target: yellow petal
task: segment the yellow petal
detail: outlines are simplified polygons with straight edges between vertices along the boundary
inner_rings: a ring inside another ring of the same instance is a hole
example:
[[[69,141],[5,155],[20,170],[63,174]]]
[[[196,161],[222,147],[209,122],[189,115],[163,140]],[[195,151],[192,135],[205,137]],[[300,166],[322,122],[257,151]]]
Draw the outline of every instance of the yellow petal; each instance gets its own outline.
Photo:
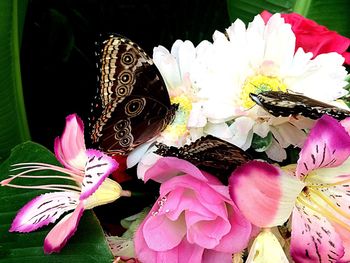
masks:
[[[96,191],[96,192],[84,201],[84,207],[85,209],[89,209],[102,205],[113,202],[119,198],[122,195],[123,191],[121,186],[116,182],[108,178],[107,178]]]
[[[254,241],[249,253],[246,263],[272,263],[270,262],[279,263],[289,263],[289,262],[279,242],[275,236],[269,231],[265,230],[258,235]]]

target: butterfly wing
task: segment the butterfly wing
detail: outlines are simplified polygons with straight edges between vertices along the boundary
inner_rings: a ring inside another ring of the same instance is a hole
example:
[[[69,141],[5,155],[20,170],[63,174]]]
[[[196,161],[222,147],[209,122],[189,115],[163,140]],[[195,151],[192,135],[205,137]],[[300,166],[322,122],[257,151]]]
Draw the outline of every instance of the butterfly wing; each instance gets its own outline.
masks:
[[[340,108],[305,96],[300,94],[295,94],[278,91],[267,91],[256,94],[250,93],[250,98],[257,104],[262,107],[271,114],[277,117],[281,116],[286,117],[290,115],[302,115],[308,117],[312,119],[316,119],[320,118],[324,114],[329,115],[339,120],[343,119],[350,116],[350,111],[345,110]]]
[[[213,136],[209,135],[202,137],[188,145],[178,148],[171,146],[170,147],[163,144],[157,144],[158,149],[154,153],[164,156],[171,156],[186,160],[204,170],[212,173],[223,178],[227,178],[236,167],[247,162],[252,159],[247,153],[240,148],[228,142]]]
[[[159,134],[171,121],[176,109],[171,103],[165,84],[158,70],[151,59],[138,45],[127,39],[119,36],[110,35],[102,44],[100,55],[100,75],[98,93],[96,98],[96,102],[93,106],[93,113],[90,120],[91,136],[92,142],[100,148],[110,154],[118,154],[125,155],[137,146]]]

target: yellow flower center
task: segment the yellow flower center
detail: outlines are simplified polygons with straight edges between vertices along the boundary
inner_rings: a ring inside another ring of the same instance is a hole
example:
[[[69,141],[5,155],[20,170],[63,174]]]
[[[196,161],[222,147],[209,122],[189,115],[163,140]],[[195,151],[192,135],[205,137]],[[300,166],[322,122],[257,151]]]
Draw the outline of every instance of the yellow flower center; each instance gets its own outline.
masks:
[[[171,124],[167,126],[163,133],[164,136],[174,140],[176,140],[180,137],[185,135],[188,133],[187,124],[188,119],[191,111],[192,109],[192,103],[191,99],[184,95],[182,95],[171,98],[171,103],[174,104],[179,104],[174,121]]]
[[[277,77],[261,75],[259,74],[260,75],[256,75],[248,77],[245,81],[244,85],[243,85],[240,97],[242,104],[245,108],[251,108],[255,103],[250,99],[249,94],[252,93],[258,94],[258,93],[266,91],[284,91],[284,93],[287,89],[287,86],[284,84],[282,80]]]

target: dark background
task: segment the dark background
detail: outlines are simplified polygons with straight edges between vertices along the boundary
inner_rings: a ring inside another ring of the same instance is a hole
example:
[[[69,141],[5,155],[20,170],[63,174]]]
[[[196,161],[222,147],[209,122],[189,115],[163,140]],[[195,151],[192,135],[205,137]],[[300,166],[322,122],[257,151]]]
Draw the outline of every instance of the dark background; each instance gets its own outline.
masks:
[[[222,31],[230,25],[227,9],[226,1],[176,0],[69,0],[29,0],[24,30],[21,54],[22,76],[24,94],[26,109],[32,140],[44,145],[52,150],[54,138],[62,133],[65,122],[65,116],[71,113],[77,113],[86,121],[88,116],[90,104],[97,88],[96,79],[96,72],[94,52],[96,48],[94,43],[99,33],[114,32],[130,38],[137,43],[152,57],[153,46],[163,45],[170,50],[171,46],[176,39],[190,39],[195,45],[204,39],[211,40],[211,36],[216,29]]]

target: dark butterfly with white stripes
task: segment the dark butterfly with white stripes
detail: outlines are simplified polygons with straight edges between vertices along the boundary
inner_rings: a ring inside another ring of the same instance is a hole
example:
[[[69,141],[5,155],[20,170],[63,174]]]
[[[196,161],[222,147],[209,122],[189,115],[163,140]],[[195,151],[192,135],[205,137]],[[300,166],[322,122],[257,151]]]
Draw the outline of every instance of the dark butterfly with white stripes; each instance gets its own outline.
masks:
[[[350,111],[307,97],[303,95],[299,94],[288,93],[280,91],[265,91],[258,94],[250,93],[250,98],[257,104],[262,107],[271,114],[277,117],[281,116],[286,117],[290,115],[302,115],[309,118],[313,119],[317,119],[326,114],[331,116],[336,119],[341,120],[347,117],[350,117]]]
[[[93,145],[111,155],[126,155],[137,146],[145,142],[159,134],[172,120],[176,110],[176,105],[171,105],[169,95],[164,81],[159,71],[149,56],[136,44],[130,40],[123,37],[111,34],[106,37],[100,45],[100,51],[97,53],[99,73],[97,94],[95,100],[92,104],[92,112],[89,123],[90,129],[90,134]]]
[[[236,167],[253,159],[244,151],[244,150],[228,142],[208,134],[207,136],[199,138],[199,139],[188,145],[178,148],[160,143],[156,145],[158,149],[154,153],[164,156],[171,156],[186,160],[198,167],[217,176],[220,179],[226,182],[228,177]]]

